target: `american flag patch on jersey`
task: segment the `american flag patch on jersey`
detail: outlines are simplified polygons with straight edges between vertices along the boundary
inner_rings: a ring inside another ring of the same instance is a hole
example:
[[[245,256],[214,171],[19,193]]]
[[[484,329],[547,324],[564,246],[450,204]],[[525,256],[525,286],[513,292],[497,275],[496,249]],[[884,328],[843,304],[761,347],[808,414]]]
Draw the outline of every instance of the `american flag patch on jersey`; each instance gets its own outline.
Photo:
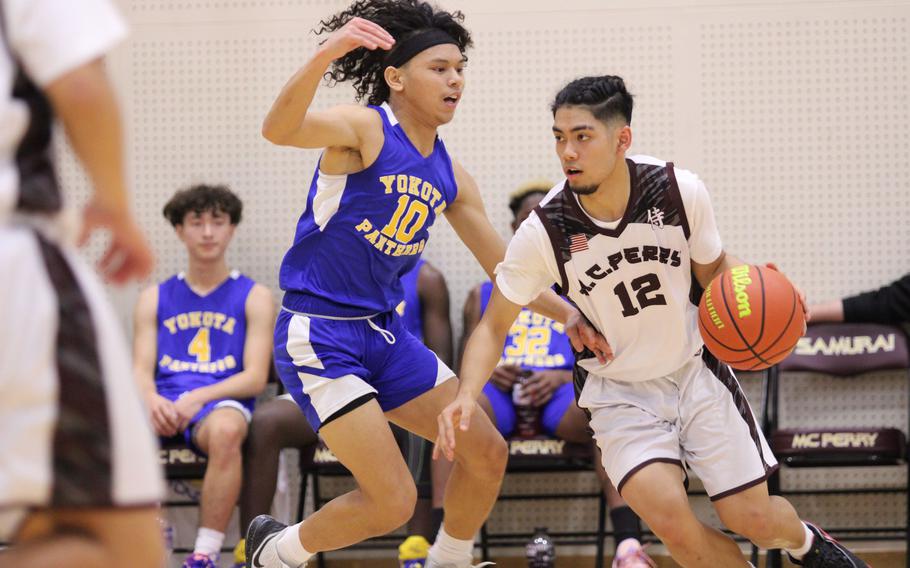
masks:
[[[588,237],[584,234],[574,234],[570,236],[570,247],[569,249],[571,253],[574,253],[583,251],[588,250]]]

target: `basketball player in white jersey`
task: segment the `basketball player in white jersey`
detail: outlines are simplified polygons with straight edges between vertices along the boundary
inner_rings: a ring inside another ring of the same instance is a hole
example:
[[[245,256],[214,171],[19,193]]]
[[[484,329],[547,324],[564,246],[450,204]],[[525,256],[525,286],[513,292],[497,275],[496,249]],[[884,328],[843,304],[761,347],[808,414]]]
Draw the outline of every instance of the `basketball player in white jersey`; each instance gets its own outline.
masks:
[[[0,554],[1,567],[160,568],[163,562],[163,545],[156,515],[163,488],[154,440],[130,374],[128,351],[120,326],[97,278],[80,259],[62,221],[62,196],[53,170],[51,136],[55,113],[60,118],[72,147],[91,180],[94,190],[83,216],[85,235],[100,227],[109,230],[110,242],[100,268],[115,283],[146,276],[152,268],[153,256],[130,211],[124,175],[120,119],[114,93],[104,71],[102,56],[125,36],[126,27],[108,0],[0,0],[0,274],[0,474],[0,542],[13,544]]]
[[[704,348],[696,324],[699,285],[704,287],[719,273],[742,262],[723,251],[706,187],[695,174],[649,156],[625,157],[631,142],[632,99],[620,77],[604,76],[577,79],[562,89],[553,104],[555,147],[567,179],[553,189],[518,230],[497,270],[497,285],[483,318],[467,343],[458,397],[440,416],[439,450],[451,455],[455,428],[468,424],[477,397],[496,364],[507,333],[522,307],[555,282],[609,341],[614,357],[604,365],[585,351],[577,354],[575,379],[577,401],[588,413],[608,473],[627,502],[667,546],[674,559],[684,566],[713,568],[748,566],[734,540],[697,520],[687,501],[684,467],[700,477],[723,524],[763,548],[784,548],[798,564],[815,567],[866,567],[865,563],[813,525],[803,524],[788,501],[768,494],[766,479],[778,466],[729,367],[720,363]]]

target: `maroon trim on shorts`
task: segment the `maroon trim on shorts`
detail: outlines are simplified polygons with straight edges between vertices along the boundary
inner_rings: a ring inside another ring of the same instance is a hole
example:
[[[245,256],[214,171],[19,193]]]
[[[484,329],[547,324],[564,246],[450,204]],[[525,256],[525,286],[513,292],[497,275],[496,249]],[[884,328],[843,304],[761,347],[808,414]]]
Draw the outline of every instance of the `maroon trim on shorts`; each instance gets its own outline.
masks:
[[[685,472],[682,461],[677,459],[661,457],[657,457],[645,461],[637,465],[628,472],[616,486],[617,492],[621,493],[622,489],[631,476],[652,463],[667,463],[677,465]]]
[[[769,467],[763,475],[758,478],[746,483],[729,490],[725,491],[713,496],[709,496],[709,500],[713,502],[743,491],[764,482],[779,469],[779,464]]]

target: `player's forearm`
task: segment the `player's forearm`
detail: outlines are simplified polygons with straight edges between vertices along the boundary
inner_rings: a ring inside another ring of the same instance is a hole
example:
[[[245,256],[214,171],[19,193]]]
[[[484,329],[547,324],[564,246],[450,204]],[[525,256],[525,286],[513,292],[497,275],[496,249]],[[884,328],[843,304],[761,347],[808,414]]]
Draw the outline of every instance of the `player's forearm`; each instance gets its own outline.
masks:
[[[72,147],[92,181],[96,198],[113,210],[121,210],[128,215],[128,198],[124,173],[124,160],[122,148],[122,123],[116,99],[101,62],[97,61],[79,68],[51,84],[48,91],[57,113],[61,119]]]
[[[268,140],[276,144],[280,144],[292,134],[299,130],[305,119],[320,82],[332,61],[330,57],[321,48],[314,55],[286,84],[272,106],[263,123],[262,134]]]
[[[565,301],[560,298],[556,293],[549,289],[547,289],[536,298],[528,307],[535,312],[563,324],[567,321],[568,317],[575,311],[573,307]]]
[[[211,385],[194,390],[193,394],[203,403],[226,398],[251,398],[259,395],[265,388],[268,375],[264,372],[247,369],[228,378]]]
[[[841,300],[836,300],[814,305],[809,310],[812,323],[829,322],[839,322],[844,321],[844,308]]]
[[[146,371],[147,366],[143,365],[140,369],[138,365],[134,368],[134,377],[140,394],[146,401],[152,395],[157,394],[157,390],[153,374]]]
[[[459,394],[468,394],[476,400],[498,363],[501,355],[501,347],[506,339],[508,328],[498,329],[489,323],[481,322],[467,340],[461,364],[461,372]]]

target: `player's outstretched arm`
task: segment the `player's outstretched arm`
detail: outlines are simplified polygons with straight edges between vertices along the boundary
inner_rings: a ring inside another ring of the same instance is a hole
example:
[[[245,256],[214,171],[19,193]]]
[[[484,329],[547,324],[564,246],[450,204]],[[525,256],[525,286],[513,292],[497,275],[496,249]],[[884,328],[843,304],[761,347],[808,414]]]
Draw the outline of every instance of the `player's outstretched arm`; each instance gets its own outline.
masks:
[[[474,330],[467,342],[462,361],[460,382],[455,400],[445,408],[438,418],[439,434],[433,456],[438,458],[440,454],[444,455],[450,460],[454,459],[455,437],[456,429],[467,431],[479,395],[484,385],[499,361],[508,332],[523,307],[508,301],[494,285],[492,296],[480,322]]]
[[[339,106],[320,112],[309,110],[320,82],[332,62],[357,48],[376,49],[390,49],[395,40],[381,26],[361,18],[354,18],[330,35],[311,58],[286,84],[272,106],[263,123],[262,135],[273,144],[310,148],[321,148],[336,147],[358,149],[361,144],[375,114],[367,109],[354,105]]]

